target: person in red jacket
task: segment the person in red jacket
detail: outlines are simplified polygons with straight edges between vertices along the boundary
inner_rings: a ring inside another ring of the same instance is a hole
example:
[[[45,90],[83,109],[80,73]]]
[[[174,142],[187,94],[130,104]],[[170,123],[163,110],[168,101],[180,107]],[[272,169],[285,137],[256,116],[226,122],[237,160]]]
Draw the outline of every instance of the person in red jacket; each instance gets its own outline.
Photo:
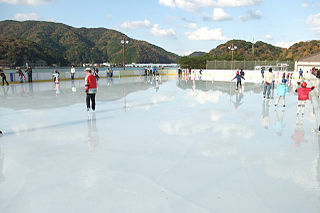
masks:
[[[95,111],[95,97],[97,90],[97,84],[96,77],[91,74],[91,70],[90,68],[86,68],[85,88],[86,96],[87,111],[89,112],[90,108],[90,101],[91,99],[92,106],[91,106],[93,111]]]
[[[301,85],[302,86],[294,91],[298,93],[298,100],[297,113],[297,117],[299,114],[301,109],[302,117],[304,114],[305,104],[308,99],[309,101],[309,94],[315,87],[313,86],[310,88],[307,87],[307,83],[306,82],[302,82]]]

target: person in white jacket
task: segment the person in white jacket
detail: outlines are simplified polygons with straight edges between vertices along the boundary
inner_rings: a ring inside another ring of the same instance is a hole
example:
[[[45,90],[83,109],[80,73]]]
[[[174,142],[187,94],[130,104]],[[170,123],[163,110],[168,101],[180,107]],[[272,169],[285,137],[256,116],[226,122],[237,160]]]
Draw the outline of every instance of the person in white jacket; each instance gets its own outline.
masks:
[[[74,65],[72,65],[71,70],[71,79],[74,80],[74,76],[76,71]]]
[[[272,68],[269,68],[269,72],[265,73],[264,78],[264,84],[263,97],[269,99],[270,97],[270,92],[274,79],[274,74],[272,72]]]

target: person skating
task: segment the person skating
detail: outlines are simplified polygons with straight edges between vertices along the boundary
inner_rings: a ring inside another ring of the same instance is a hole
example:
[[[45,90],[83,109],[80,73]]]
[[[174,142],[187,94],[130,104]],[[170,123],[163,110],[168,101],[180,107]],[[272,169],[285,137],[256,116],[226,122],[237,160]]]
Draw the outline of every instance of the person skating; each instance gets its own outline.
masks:
[[[73,64],[70,71],[71,75],[71,80],[74,80],[75,73],[76,71],[74,66]]]
[[[282,79],[282,82],[279,86],[278,84],[277,91],[278,96],[275,102],[275,107],[276,107],[281,97],[282,100],[282,104],[284,108],[285,106],[285,98],[286,94],[289,90],[289,89],[286,83],[287,83],[287,80],[286,79]]]
[[[96,80],[100,80],[98,79],[100,78],[98,72],[99,74],[99,72],[98,68],[94,67],[93,68],[93,73],[92,73],[94,77],[95,75]]]
[[[264,77],[264,68],[262,66],[261,71],[261,75],[263,79]]]
[[[307,87],[307,83],[306,82],[302,82],[301,85],[302,86],[294,91],[298,93],[298,100],[297,113],[297,117],[299,114],[301,110],[302,117],[304,115],[305,105],[307,100],[309,100],[309,94],[315,87],[313,86],[310,88]]]
[[[299,74],[299,79],[302,78],[303,78],[303,72],[301,68],[300,67]]]
[[[28,76],[28,82],[31,83],[32,81],[32,67],[29,65],[26,71],[26,72]]]
[[[274,79],[274,74],[272,72],[272,68],[269,68],[269,72],[267,72],[264,76],[264,84],[263,97],[266,98],[266,95],[268,100],[270,97],[270,93],[271,89]]]
[[[245,74],[243,70],[243,69],[240,70],[240,74],[243,78],[245,75]]]
[[[0,75],[2,78],[2,86],[4,86],[4,82],[6,82],[7,85],[9,85],[8,81],[6,79],[6,75],[5,75],[3,70],[1,68],[0,71]]]
[[[237,71],[236,76],[230,81],[234,81],[232,80],[237,79],[237,86],[236,90],[240,89],[239,88],[239,84],[241,88],[242,86],[241,79],[245,80],[245,78],[239,74],[239,71]]]
[[[54,70],[53,75],[53,81],[57,84],[59,84],[59,80],[61,80],[59,78],[60,74],[58,70]]]
[[[24,79],[25,81],[25,76],[20,68],[16,68],[18,74],[20,79],[20,83],[23,83]]]
[[[87,110],[89,114],[90,108],[90,100],[91,102],[91,108],[94,112],[95,110],[95,97],[97,90],[97,82],[96,77],[91,74],[91,70],[90,68],[86,68],[85,87],[86,96],[86,100]]]

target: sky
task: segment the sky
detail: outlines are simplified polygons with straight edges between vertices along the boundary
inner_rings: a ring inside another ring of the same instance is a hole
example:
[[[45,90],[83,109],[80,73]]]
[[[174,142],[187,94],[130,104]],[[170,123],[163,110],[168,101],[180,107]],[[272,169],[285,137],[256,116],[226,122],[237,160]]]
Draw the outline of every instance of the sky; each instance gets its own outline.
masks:
[[[0,0],[0,20],[16,20],[20,21],[29,20],[49,21],[63,23],[75,27],[86,27],[91,28],[102,27],[119,31],[134,39],[143,40],[163,48],[168,51],[181,55],[187,55],[195,51],[201,51],[208,52],[220,44],[232,39],[239,39],[252,42],[261,41],[286,48],[299,41],[319,40],[320,34],[320,0],[313,0],[309,1],[303,0],[129,0],[92,0],[88,1],[70,0]]]

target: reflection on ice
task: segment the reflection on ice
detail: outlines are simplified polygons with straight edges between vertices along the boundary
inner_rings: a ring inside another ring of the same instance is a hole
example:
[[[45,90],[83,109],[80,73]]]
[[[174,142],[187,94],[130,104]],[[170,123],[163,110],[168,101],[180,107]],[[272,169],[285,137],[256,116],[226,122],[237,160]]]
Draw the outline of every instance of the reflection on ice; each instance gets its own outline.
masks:
[[[95,147],[99,144],[99,135],[98,130],[96,126],[96,117],[95,112],[94,112],[89,115],[87,125],[88,123],[88,143],[89,149],[90,151],[94,151]]]
[[[314,135],[311,130],[317,125],[315,119],[316,110],[308,101],[304,117],[296,120],[296,112],[297,98],[292,91],[286,96],[286,107],[282,109],[274,107],[274,99],[263,100],[261,84],[245,83],[242,91],[236,91],[236,84],[228,82],[207,82],[187,79],[173,81],[162,76],[160,80],[152,77],[109,79],[100,79],[97,96],[97,111],[88,116],[85,105],[85,95],[83,89],[83,81],[61,82],[58,88],[53,82],[9,86],[0,88],[0,128],[6,130],[6,135],[0,138],[0,212],[180,212],[319,212],[320,180],[319,136]],[[57,89],[61,92],[57,96]]]

